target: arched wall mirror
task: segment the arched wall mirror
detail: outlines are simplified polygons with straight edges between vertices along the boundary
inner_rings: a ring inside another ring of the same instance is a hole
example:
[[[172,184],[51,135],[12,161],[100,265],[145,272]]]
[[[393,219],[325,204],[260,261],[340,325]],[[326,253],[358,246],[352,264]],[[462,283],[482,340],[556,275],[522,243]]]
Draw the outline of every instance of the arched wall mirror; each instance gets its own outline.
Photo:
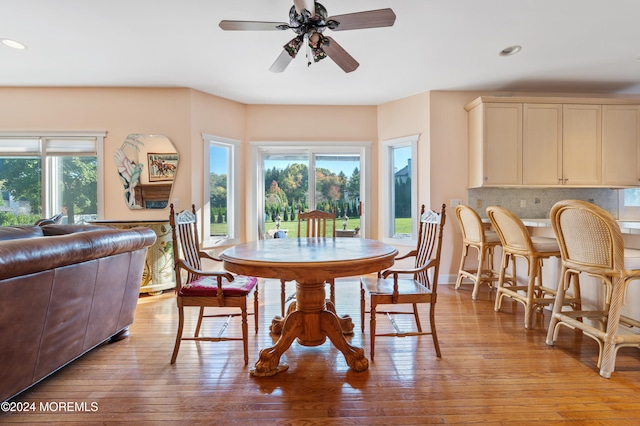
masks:
[[[123,185],[125,202],[130,209],[161,209],[167,207],[170,198],[173,182],[177,172],[179,155],[171,142],[166,136],[149,134],[129,134],[120,148],[115,152],[114,157],[119,177]]]

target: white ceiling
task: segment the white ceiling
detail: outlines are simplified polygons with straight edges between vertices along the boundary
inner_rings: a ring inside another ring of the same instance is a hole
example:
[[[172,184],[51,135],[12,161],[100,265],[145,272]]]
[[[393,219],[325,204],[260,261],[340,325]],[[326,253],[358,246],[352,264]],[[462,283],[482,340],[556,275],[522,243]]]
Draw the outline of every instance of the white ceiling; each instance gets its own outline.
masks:
[[[303,50],[281,75],[268,71],[285,43],[296,35],[290,31],[254,32],[222,31],[217,24],[222,20],[287,21],[292,0],[0,0],[0,38],[14,39],[28,45],[28,50],[18,51],[0,45],[0,86],[83,86],[188,87],[247,104],[375,105],[432,90],[460,90],[577,92],[640,95],[640,0],[320,0],[331,15],[391,7],[398,17],[393,27],[338,32],[326,31],[361,64],[356,71],[346,74],[328,58],[307,68]],[[497,55],[505,47],[517,44],[523,46],[521,53],[507,58]]]

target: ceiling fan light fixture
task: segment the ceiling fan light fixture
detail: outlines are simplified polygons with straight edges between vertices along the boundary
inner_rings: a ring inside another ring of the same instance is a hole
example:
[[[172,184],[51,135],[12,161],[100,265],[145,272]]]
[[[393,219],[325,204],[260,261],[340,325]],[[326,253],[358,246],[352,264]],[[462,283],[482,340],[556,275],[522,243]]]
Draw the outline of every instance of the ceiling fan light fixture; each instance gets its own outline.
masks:
[[[519,45],[514,45],[507,47],[502,50],[499,52],[499,56],[511,56],[516,54],[522,50],[522,47]]]
[[[11,39],[1,38],[0,41],[3,44],[8,47],[19,50],[24,50],[27,48],[24,44],[17,41]]]

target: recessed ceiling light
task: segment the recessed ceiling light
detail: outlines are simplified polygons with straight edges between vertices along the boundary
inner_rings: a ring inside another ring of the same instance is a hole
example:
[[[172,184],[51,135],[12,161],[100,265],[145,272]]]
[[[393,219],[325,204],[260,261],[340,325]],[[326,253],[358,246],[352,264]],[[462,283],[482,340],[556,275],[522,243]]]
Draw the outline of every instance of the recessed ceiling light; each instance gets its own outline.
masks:
[[[499,55],[502,56],[511,56],[519,52],[522,48],[520,45],[514,45],[506,48],[501,51],[500,51]]]
[[[16,49],[22,50],[26,49],[26,45],[23,44],[14,40],[2,38],[1,40],[0,38],[0,42],[6,46]]]

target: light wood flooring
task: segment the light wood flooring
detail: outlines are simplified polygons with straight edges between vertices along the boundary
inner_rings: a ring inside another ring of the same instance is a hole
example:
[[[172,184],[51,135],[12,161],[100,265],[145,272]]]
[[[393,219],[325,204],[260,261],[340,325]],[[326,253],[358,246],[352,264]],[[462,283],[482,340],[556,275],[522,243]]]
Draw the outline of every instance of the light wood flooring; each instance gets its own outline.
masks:
[[[502,312],[493,312],[494,293],[484,286],[475,302],[471,300],[471,285],[455,290],[452,285],[441,285],[435,312],[443,358],[437,359],[430,336],[376,339],[376,357],[366,372],[356,373],[348,369],[342,354],[328,342],[318,347],[303,347],[295,342],[282,358],[290,365],[289,370],[273,377],[251,378],[248,372],[257,359],[259,349],[274,344],[267,325],[279,311],[279,281],[261,282],[260,331],[250,336],[250,366],[243,364],[241,342],[183,342],[176,364],[169,365],[178,321],[173,293],[141,298],[129,339],[100,346],[15,398],[15,402],[36,403],[37,412],[0,414],[0,423],[92,424],[129,423],[140,425],[174,424],[309,425],[402,425],[440,423],[479,424],[550,424],[637,425],[640,421],[640,359],[638,349],[621,348],[611,380],[599,377],[596,365],[597,343],[564,327],[555,348],[545,345],[549,311],[536,315],[532,331],[523,329],[523,308],[505,299]],[[355,279],[336,281],[337,311],[351,314],[357,329],[350,342],[363,347],[369,358],[368,318],[364,334],[360,332],[359,303],[359,284]],[[225,333],[240,335],[239,319],[234,319]],[[86,411],[61,412],[68,402]],[[196,309],[189,316],[186,330],[194,329]],[[219,324],[211,322],[205,327],[216,334]],[[379,327],[390,327],[386,318],[378,318]],[[41,402],[58,410],[39,411]],[[411,328],[409,315],[398,322]],[[429,326],[425,308],[422,326]]]

